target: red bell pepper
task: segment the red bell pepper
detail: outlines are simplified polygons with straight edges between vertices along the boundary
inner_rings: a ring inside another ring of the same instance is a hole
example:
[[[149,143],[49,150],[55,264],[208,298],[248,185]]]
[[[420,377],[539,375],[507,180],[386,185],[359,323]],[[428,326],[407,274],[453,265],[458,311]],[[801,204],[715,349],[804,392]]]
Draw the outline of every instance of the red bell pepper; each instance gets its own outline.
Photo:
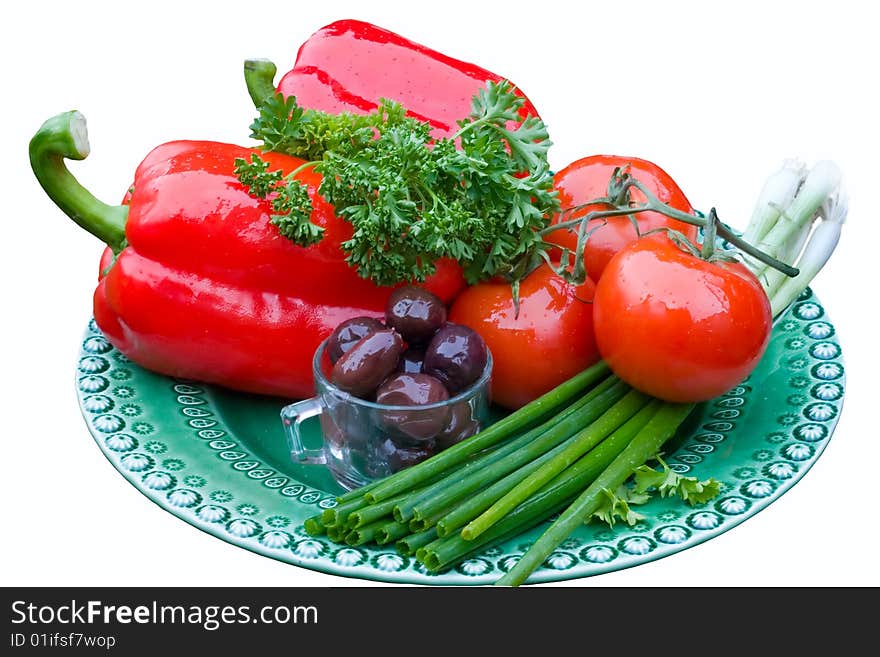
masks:
[[[276,90],[286,96],[295,95],[300,106],[332,113],[350,112],[360,114],[376,110],[378,99],[385,98],[397,101],[407,109],[409,114],[434,126],[434,137],[448,137],[457,131],[457,121],[469,114],[473,96],[490,81],[497,82],[504,78],[475,65],[452,58],[380,27],[356,20],[339,20],[318,30],[299,49],[294,67],[280,79]],[[272,81],[276,71],[274,64],[265,60],[249,60],[244,67],[250,95],[258,106],[273,91]],[[521,110],[522,116],[538,116],[536,109],[523,93],[525,102]]]
[[[135,362],[161,373],[211,382],[246,391],[301,398],[313,394],[311,358],[317,346],[340,321],[358,315],[381,315],[390,291],[361,278],[345,262],[340,243],[351,236],[351,229],[316,192],[321,177],[308,170],[296,176],[308,184],[314,207],[312,222],[325,227],[323,239],[312,247],[302,248],[285,239],[270,222],[271,205],[250,196],[232,171],[236,157],[249,157],[253,149],[210,142],[178,141],[159,146],[138,166],[132,191],[118,207],[101,203],[75,181],[62,159],[82,159],[89,153],[84,121],[79,113],[68,113],[47,121],[31,142],[31,165],[47,193],[69,216],[110,246],[102,259],[101,278],[93,299],[96,322],[112,343]],[[339,21],[318,31],[301,47],[295,68],[278,85],[283,94],[296,94],[300,105],[326,111],[369,112],[380,98],[393,98],[436,128],[436,135],[448,134],[470,110],[471,97],[488,81],[502,78],[474,65],[453,59],[380,28],[357,21]],[[441,260],[425,286],[448,303],[465,284],[455,262]],[[248,88],[256,103],[275,91],[272,81],[276,68],[268,61],[246,62]],[[287,174],[303,161],[269,152],[264,158]],[[538,114],[527,100],[522,114]]]
[[[321,177],[307,169],[296,177],[308,185],[314,209],[311,221],[325,228],[324,239],[307,249],[293,244],[270,223],[271,203],[251,197],[234,173],[234,161],[255,151],[239,146],[205,141],[175,141],[156,147],[137,168],[132,189],[123,206],[104,205],[76,182],[62,159],[84,159],[89,151],[84,118],[77,112],[68,112],[47,121],[30,141],[31,164],[43,188],[65,213],[110,246],[101,263],[101,278],[94,295],[94,319],[113,345],[138,364],[163,374],[215,383],[239,390],[298,398],[313,395],[311,359],[319,343],[343,320],[360,315],[381,316],[391,290],[359,277],[345,262],[339,243],[351,236],[351,225],[335,216],[332,207],[315,193]],[[435,275],[424,286],[448,302],[464,284],[456,263],[440,261]],[[287,173],[302,164],[302,160],[279,154],[264,153],[271,166]]]

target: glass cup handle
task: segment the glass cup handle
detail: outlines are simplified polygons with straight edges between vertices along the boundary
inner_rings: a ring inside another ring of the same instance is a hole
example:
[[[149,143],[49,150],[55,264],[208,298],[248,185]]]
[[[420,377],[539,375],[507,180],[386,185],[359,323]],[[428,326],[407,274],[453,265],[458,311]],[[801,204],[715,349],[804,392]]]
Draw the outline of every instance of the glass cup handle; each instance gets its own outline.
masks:
[[[311,464],[326,464],[326,455],[323,448],[306,448],[303,442],[300,426],[302,422],[310,418],[321,414],[325,408],[320,397],[313,397],[284,407],[281,411],[281,419],[287,436],[291,454],[294,459],[302,463]]]

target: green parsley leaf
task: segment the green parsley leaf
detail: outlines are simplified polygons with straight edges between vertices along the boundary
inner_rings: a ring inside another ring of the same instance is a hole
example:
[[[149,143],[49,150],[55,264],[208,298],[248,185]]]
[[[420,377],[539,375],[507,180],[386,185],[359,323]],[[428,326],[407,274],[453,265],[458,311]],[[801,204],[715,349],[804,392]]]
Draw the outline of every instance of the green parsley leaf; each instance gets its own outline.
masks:
[[[344,114],[335,115],[299,107],[295,98],[276,95],[266,101],[251,127],[253,137],[262,141],[264,149],[286,153],[306,160],[323,176],[318,192],[333,205],[338,215],[353,225],[352,237],[341,245],[349,263],[360,275],[382,285],[423,280],[434,272],[438,258],[452,258],[459,262],[469,283],[502,274],[515,282],[540,260],[547,247],[538,232],[560,208],[546,154],[551,144],[545,125],[539,118],[520,116],[524,101],[508,82],[489,83],[474,97],[470,115],[459,121],[460,131],[452,138],[432,139],[430,124],[406,115],[405,107],[384,99],[373,113],[362,115]],[[283,234],[299,244],[308,245],[320,239],[321,231],[310,222],[311,207],[304,192],[288,176],[285,182],[255,159],[236,169],[240,179],[259,198],[275,193],[273,221]]]
[[[274,191],[283,178],[281,171],[268,171],[269,163],[253,153],[250,162],[240,157],[234,160],[234,171],[242,184],[249,188],[250,194],[258,198],[265,198]]]
[[[631,481],[620,486],[614,492],[604,488],[605,498],[600,506],[585,522],[589,523],[595,517],[611,527],[619,520],[631,526],[645,518],[641,515],[630,507],[647,503],[651,498],[652,493],[657,492],[662,497],[677,496],[692,506],[705,503],[720,494],[720,483],[712,478],[700,481],[695,477],[686,477],[672,471],[659,455],[654,457],[662,468],[657,470],[645,464],[635,469]]]
[[[236,158],[234,171],[242,184],[249,188],[249,193],[256,198],[269,199],[274,213],[270,217],[270,222],[277,226],[281,234],[298,244],[306,246],[316,243],[322,239],[324,228],[311,223],[312,204],[308,194],[308,187],[291,178],[286,180],[280,171],[268,171],[269,163],[253,153],[250,162],[242,158]]]
[[[306,246],[319,242],[323,236],[324,228],[308,221],[311,214],[312,206],[307,187],[295,180],[289,180],[279,189],[278,193],[272,201],[272,207],[275,213],[271,215],[270,221],[279,228],[280,233],[298,244]]]
[[[299,107],[295,97],[276,94],[266,100],[259,110],[259,115],[250,126],[252,138],[263,142],[263,150],[286,153],[309,161],[319,160],[326,151],[341,148],[359,148],[373,139],[377,128],[397,125],[403,122],[406,117],[405,109],[399,104],[382,98],[376,111],[365,115],[358,115],[349,113],[331,114]]]

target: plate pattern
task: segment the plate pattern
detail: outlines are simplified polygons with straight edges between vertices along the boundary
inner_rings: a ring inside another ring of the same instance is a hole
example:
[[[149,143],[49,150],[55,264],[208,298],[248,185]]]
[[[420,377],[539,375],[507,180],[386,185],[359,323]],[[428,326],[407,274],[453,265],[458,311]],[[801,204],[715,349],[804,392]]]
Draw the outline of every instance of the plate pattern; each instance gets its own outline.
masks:
[[[489,584],[511,568],[547,524],[479,554],[441,575],[428,574],[419,564],[388,549],[341,546],[303,533],[302,520],[335,505],[334,491],[311,486],[297,479],[295,468],[272,465],[252,451],[247,435],[239,435],[226,424],[211,386],[163,377],[139,368],[111,346],[91,320],[83,340],[75,375],[79,402],[89,430],[108,460],[129,482],[159,506],[196,527],[234,545],[302,567],[341,575],[393,582],[428,584]],[[594,523],[580,528],[551,555],[529,581],[538,582],[578,578],[638,565],[689,548],[724,532],[769,505],[802,478],[826,447],[839,417],[844,396],[845,376],[840,344],[820,302],[808,289],[776,324],[766,356],[751,377],[726,394],[702,406],[683,437],[672,445],[666,461],[678,472],[720,479],[723,494],[706,505],[692,508],[677,500],[657,499],[638,509],[646,518],[635,525],[610,528]],[[285,440],[278,424],[278,441]]]

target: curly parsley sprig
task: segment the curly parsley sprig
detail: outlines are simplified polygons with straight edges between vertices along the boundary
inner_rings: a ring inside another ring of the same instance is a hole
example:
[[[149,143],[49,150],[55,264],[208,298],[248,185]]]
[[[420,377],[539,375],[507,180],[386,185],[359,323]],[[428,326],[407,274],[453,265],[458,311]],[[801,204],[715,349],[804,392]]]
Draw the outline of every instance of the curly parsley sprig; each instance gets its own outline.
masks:
[[[273,170],[257,155],[236,161],[236,174],[254,197],[272,199],[273,222],[286,237],[303,246],[320,241],[323,230],[310,222],[312,206],[304,185],[294,178],[300,169],[311,166],[324,177],[318,191],[354,229],[352,237],[341,245],[349,263],[363,276],[383,285],[423,280],[434,272],[437,258],[452,258],[459,262],[469,283],[501,274],[516,280],[538,262],[547,246],[540,233],[560,207],[546,155],[551,143],[545,124],[537,117],[522,118],[519,113],[525,101],[508,82],[490,82],[474,97],[470,114],[458,122],[459,130],[452,138],[432,139],[430,124],[406,115],[405,107],[385,99],[374,112],[364,115],[343,114],[335,115],[299,107],[294,97],[271,96],[261,107],[251,127],[253,138],[263,141],[263,149],[286,153],[308,161],[287,177]]]

